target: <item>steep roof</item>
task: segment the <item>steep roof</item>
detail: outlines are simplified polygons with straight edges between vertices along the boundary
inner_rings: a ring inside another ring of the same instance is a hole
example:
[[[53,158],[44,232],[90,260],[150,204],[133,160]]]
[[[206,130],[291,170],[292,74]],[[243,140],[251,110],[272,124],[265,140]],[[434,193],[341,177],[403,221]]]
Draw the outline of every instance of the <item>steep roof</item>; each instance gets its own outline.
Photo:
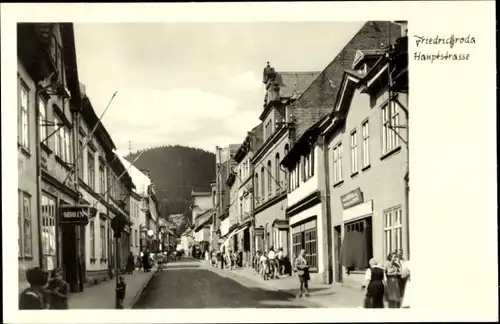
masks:
[[[322,72],[277,72],[275,81],[280,87],[280,97],[283,99],[290,99],[294,100],[298,98],[310,85],[318,76]]]

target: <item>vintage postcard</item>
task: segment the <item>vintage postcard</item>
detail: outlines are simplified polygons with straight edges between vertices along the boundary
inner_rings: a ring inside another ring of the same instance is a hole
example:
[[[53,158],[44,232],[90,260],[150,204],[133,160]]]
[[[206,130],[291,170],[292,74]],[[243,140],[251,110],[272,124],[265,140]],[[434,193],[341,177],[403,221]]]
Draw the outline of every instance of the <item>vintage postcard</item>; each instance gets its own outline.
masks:
[[[495,36],[494,1],[394,2],[103,4],[2,4],[2,179],[4,318],[9,323],[270,322],[349,321],[498,321],[496,203],[496,165]]]

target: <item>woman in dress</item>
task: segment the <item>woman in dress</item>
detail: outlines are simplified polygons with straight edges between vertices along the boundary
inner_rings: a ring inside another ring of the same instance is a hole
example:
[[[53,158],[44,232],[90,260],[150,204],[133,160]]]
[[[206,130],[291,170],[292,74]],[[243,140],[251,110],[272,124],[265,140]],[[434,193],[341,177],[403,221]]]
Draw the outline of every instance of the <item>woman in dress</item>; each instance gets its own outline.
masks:
[[[365,299],[364,308],[384,308],[384,296],[386,281],[385,270],[381,267],[376,259],[372,258],[369,262],[370,266],[367,270],[365,276],[365,283],[362,287],[365,292]]]
[[[400,289],[401,273],[401,266],[398,260],[397,253],[393,252],[388,255],[388,262],[386,266],[385,272],[387,280],[386,291],[386,298],[388,302],[389,308],[401,308],[401,293]]]

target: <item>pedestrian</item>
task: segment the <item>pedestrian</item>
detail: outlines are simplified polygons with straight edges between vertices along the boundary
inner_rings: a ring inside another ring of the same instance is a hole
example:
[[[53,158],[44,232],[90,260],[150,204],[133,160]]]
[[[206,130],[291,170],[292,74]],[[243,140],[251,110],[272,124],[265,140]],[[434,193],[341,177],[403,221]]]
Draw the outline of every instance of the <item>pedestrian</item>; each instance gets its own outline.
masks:
[[[387,280],[386,289],[386,298],[388,302],[389,308],[400,308],[401,304],[401,293],[399,285],[401,278],[401,266],[398,261],[397,254],[396,252],[391,252],[387,258],[388,262],[385,268],[385,272]]]
[[[410,308],[411,306],[412,290],[411,286],[411,281],[410,262],[406,260],[404,267],[407,267],[408,275],[406,279],[405,285],[404,294],[402,297],[402,308]]]
[[[126,269],[128,274],[132,274],[135,269],[135,265],[134,262],[135,259],[132,251],[131,250],[127,260],[127,267]]]
[[[373,257],[369,262],[370,268],[367,269],[365,275],[365,282],[362,287],[365,292],[364,308],[384,308],[384,297],[386,281],[385,270],[380,266],[378,261]]]
[[[260,267],[260,262],[261,252],[258,250],[255,255],[254,260],[254,267],[256,274],[260,275],[261,272]]]
[[[63,272],[61,268],[57,268],[52,271],[52,276],[48,282],[47,290],[48,292],[48,302],[51,309],[68,309],[68,304],[69,294],[70,290],[69,285],[63,278]]]
[[[269,276],[269,260],[267,254],[267,252],[264,252],[260,257],[260,263],[261,275],[264,280],[268,280]]]
[[[398,249],[397,252],[398,261],[401,267],[401,274],[399,286],[400,288],[400,294],[402,299],[404,299],[405,293],[406,284],[410,274],[408,263],[404,258],[403,249]]]
[[[283,248],[281,247],[280,247],[277,255],[279,270],[279,275],[283,276],[285,272],[284,255]]]
[[[271,279],[278,279],[279,266],[276,253],[275,254],[274,248],[272,245],[269,250],[268,255],[270,267],[270,275]]]
[[[149,267],[150,261],[149,250],[145,249],[142,257],[142,261],[144,272],[149,272]]]
[[[306,259],[304,257],[305,253],[305,249],[301,249],[295,261],[295,272],[297,272],[299,278],[300,284],[300,293],[299,298],[305,295],[306,297],[309,296],[308,286],[308,282],[310,279],[309,270],[309,266],[307,263]]]
[[[126,293],[126,283],[124,277],[120,275],[116,289],[116,296],[118,304],[118,309],[123,309],[124,307],[124,300]]]
[[[26,274],[26,278],[30,286],[21,292],[19,296],[19,310],[31,310],[46,309],[48,305],[48,299],[47,292],[44,288],[48,281],[48,273],[38,267],[27,269]]]
[[[159,253],[157,256],[157,260],[156,260],[158,268],[157,269],[158,271],[162,271],[163,269],[164,260],[164,256],[163,253]]]
[[[141,268],[142,270],[142,253],[141,251],[140,255],[137,256],[136,261],[136,266],[140,272]]]

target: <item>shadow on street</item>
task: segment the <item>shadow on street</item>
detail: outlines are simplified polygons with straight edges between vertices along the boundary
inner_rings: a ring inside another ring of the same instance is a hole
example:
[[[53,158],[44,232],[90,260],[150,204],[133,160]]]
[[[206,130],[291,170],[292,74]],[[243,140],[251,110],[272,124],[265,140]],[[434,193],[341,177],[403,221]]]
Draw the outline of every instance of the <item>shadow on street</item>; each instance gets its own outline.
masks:
[[[211,271],[204,269],[196,269],[200,266],[190,264],[169,264],[165,271],[156,273],[134,306],[135,309],[191,308],[308,308],[316,306],[303,299],[298,299],[282,292],[263,289],[259,287],[248,287],[230,278],[223,277]]]

